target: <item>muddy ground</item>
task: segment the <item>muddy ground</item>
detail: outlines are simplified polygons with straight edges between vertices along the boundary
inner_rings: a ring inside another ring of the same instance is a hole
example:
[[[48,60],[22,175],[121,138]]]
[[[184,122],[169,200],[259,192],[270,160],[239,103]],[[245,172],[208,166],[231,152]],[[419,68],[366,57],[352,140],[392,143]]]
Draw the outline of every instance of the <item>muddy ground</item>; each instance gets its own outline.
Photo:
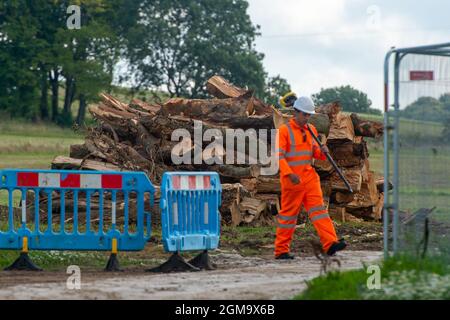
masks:
[[[320,262],[314,257],[298,257],[291,261],[276,261],[272,259],[257,257],[244,257],[237,253],[224,252],[221,250],[212,254],[212,258],[218,266],[217,270],[209,271],[163,274],[148,273],[140,271],[130,271],[119,273],[106,274],[101,272],[81,269],[81,286],[79,290],[68,289],[66,284],[68,275],[63,272],[41,272],[32,274],[23,272],[1,272],[0,299],[290,299],[306,288],[306,281],[320,275]],[[364,263],[368,264],[378,262],[382,253],[378,251],[347,251],[339,253],[337,257],[341,263],[341,270],[353,269],[362,267]],[[335,263],[331,268],[338,269]]]
[[[0,271],[0,299],[289,299],[303,290],[306,286],[305,281],[320,275],[321,263],[313,254],[313,250],[309,241],[315,237],[315,232],[311,225],[300,225],[296,230],[291,250],[297,257],[292,261],[277,261],[273,259],[274,227],[223,228],[221,236],[220,249],[210,253],[213,261],[217,264],[217,270],[196,272],[165,274],[155,274],[144,271],[165,261],[169,256],[163,249],[157,231],[144,251],[133,253],[118,253],[124,272],[105,273],[100,266],[80,265],[81,273],[81,290],[68,290],[66,284],[67,280],[70,275],[66,273],[66,265],[50,267],[41,272],[22,272]],[[345,238],[348,243],[348,249],[337,254],[343,270],[363,267],[362,263],[371,263],[381,258],[382,240],[382,225],[375,223],[346,224],[336,225],[338,235]],[[183,254],[188,259],[194,254]],[[108,256],[104,254],[105,263]],[[333,268],[338,268],[334,263]]]

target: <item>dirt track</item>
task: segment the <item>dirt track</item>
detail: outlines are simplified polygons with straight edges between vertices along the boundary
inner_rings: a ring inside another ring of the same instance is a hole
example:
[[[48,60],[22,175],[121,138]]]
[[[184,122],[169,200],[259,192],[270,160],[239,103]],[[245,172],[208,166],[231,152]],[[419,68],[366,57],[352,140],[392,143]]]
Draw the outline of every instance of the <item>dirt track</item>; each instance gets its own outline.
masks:
[[[243,257],[235,253],[220,252],[213,255],[213,259],[218,265],[218,270],[187,273],[156,274],[132,271],[111,274],[81,270],[81,290],[70,290],[65,286],[68,275],[63,272],[42,272],[36,273],[18,272],[0,272],[0,299],[289,299],[303,290],[306,286],[305,281],[318,276],[320,272],[320,262],[314,257],[299,257],[292,261],[276,261],[270,258]],[[369,263],[381,259],[381,251],[345,251],[337,255],[342,264],[341,269],[352,269],[362,267],[362,262]]]

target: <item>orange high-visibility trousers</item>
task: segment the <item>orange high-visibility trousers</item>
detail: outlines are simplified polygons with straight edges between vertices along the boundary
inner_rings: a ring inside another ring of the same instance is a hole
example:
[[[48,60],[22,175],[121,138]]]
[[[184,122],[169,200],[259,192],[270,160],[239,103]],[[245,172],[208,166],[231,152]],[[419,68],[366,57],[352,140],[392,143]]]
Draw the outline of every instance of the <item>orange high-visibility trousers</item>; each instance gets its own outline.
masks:
[[[333,243],[338,241],[334,226],[330,217],[327,209],[323,202],[323,197],[319,178],[318,177],[306,182],[304,186],[301,180],[300,185],[293,188],[282,188],[281,199],[281,209],[277,217],[278,224],[277,224],[275,244],[275,256],[290,252],[290,246],[295,229],[298,216],[301,211],[303,205],[320,239],[324,252],[328,250]]]

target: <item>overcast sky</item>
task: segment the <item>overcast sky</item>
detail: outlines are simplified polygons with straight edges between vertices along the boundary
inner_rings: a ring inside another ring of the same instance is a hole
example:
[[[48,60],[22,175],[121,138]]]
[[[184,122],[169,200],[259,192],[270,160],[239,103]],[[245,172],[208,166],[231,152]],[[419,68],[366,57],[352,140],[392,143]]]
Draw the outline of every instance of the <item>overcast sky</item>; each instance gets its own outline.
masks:
[[[317,92],[322,88],[349,84],[367,93],[375,108],[382,109],[383,93],[383,66],[385,53],[393,46],[403,47],[445,42],[450,42],[450,0],[398,0],[394,1],[338,0],[249,0],[249,13],[254,24],[260,25],[262,35],[256,40],[256,49],[265,54],[264,65],[267,72],[271,75],[280,75],[288,80],[294,91],[301,95],[310,95]]]

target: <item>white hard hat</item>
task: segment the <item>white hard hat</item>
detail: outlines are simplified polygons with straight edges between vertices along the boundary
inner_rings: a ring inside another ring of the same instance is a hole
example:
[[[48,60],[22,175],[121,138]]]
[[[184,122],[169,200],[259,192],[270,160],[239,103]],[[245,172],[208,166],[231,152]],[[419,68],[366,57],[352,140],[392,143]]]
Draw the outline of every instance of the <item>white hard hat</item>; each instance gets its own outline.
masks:
[[[305,113],[311,114],[315,114],[315,107],[313,101],[308,97],[302,96],[297,99],[294,104],[293,107],[295,110],[301,111]]]

